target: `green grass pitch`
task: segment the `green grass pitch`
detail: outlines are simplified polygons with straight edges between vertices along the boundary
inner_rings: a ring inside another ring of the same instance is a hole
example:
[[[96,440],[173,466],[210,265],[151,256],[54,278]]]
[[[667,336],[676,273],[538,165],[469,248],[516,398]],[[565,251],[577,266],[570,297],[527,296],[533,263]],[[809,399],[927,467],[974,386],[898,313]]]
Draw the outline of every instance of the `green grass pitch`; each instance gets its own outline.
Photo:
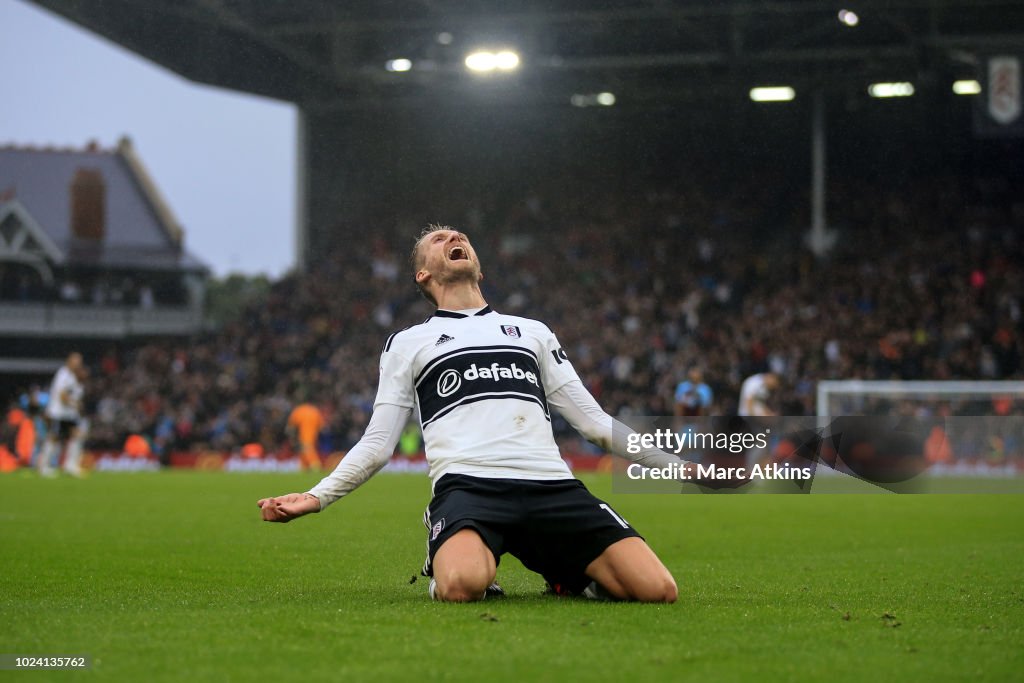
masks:
[[[453,606],[429,601],[425,579],[409,584],[423,559],[424,532],[419,520],[430,489],[423,475],[382,475],[324,513],[281,526],[259,522],[256,498],[310,487],[315,476],[169,472],[154,474],[98,474],[86,480],[45,480],[18,474],[0,477],[0,521],[2,553],[0,654],[89,654],[95,662],[91,671],[0,672],[2,680],[231,681],[280,680],[666,681],[799,680],[860,681],[1022,680],[1024,676],[1024,495],[830,495],[788,496],[612,495],[610,478],[588,477],[585,482],[643,532],[681,585],[680,601],[673,605],[612,604],[541,597],[542,581],[506,555],[498,572],[508,598]]]

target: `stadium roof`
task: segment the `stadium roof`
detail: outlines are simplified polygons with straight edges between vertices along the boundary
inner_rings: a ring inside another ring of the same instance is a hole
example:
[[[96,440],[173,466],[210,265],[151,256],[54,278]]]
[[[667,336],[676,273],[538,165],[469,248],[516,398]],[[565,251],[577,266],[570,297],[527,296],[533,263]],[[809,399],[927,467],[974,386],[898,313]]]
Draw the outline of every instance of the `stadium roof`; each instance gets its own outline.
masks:
[[[182,248],[183,232],[137,158],[129,141],[123,138],[116,149],[106,150],[93,146],[83,149],[20,147],[0,147],[0,206],[8,206],[3,202],[10,200],[28,212],[33,225],[44,231],[49,254],[55,262],[86,264],[96,267],[125,268],[206,270],[205,265]],[[105,235],[93,248],[83,249],[71,232],[71,185],[78,169],[97,170],[102,176],[106,191]]]
[[[815,0],[638,0],[585,2],[569,0],[413,0],[405,2],[390,0],[264,2],[257,0],[110,0],[34,0],[44,6],[193,80],[315,106],[340,107],[420,106],[472,93],[471,103],[565,104],[574,93],[614,91],[621,103],[641,104],[719,97],[757,85],[778,84],[860,90],[873,80],[931,81],[974,74],[978,55],[1001,50],[1024,51],[1024,3],[1020,0],[897,0],[850,3],[859,21],[852,27],[839,20],[838,12],[846,3]],[[522,67],[513,75],[482,82],[464,69],[463,58],[473,47],[511,47],[521,55]],[[411,61],[408,72],[387,71],[385,62],[399,58]]]

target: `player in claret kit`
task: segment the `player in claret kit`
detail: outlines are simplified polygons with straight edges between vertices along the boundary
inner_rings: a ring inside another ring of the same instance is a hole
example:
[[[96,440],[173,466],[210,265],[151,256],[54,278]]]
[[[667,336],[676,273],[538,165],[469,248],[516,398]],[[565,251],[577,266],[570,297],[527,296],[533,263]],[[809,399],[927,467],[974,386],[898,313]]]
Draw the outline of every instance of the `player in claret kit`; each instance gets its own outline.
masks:
[[[698,416],[707,415],[713,400],[713,393],[710,387],[703,380],[703,373],[700,367],[695,365],[688,370],[686,380],[678,384],[674,396],[675,402],[674,415],[679,416]]]
[[[416,285],[438,310],[428,320],[389,336],[380,359],[380,381],[373,412],[363,437],[332,472],[310,491],[258,500],[264,521],[283,522],[319,511],[362,484],[386,464],[413,409],[418,406],[434,495],[424,516],[428,537],[424,575],[431,576],[430,593],[436,600],[457,601],[481,600],[493,585],[500,556],[507,551],[545,579],[555,592],[651,602],[675,602],[677,595],[676,581],[632,525],[575,479],[560,455],[552,433],[550,407],[557,409],[572,426],[591,441],[648,468],[680,463],[675,456],[653,449],[630,455],[626,448],[628,430],[603,411],[584,386],[552,331],[539,321],[497,313],[485,302],[478,284],[483,278],[478,257],[465,234],[446,226],[431,226],[420,236],[411,255]]]

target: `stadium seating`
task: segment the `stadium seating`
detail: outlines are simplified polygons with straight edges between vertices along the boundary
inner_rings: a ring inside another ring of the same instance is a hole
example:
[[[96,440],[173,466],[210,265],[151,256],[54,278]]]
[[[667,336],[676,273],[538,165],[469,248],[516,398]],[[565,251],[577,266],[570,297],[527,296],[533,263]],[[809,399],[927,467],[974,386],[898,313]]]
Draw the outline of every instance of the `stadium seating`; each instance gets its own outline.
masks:
[[[693,185],[651,188],[639,195],[540,193],[460,224],[471,236],[483,261],[485,296],[497,310],[540,318],[555,330],[585,383],[610,413],[671,414],[673,389],[690,363],[700,363],[714,392],[714,414],[734,411],[740,383],[750,373],[771,369],[785,380],[778,407],[788,415],[813,413],[815,382],[825,378],[906,379],[1017,378],[1021,376],[1021,303],[1024,299],[1021,188],[990,192],[951,178],[920,179],[899,187],[852,180],[837,183],[831,194],[831,223],[843,234],[839,246],[825,259],[817,259],[800,246],[807,218],[790,207],[806,204],[772,187],[770,179],[760,175],[729,187]],[[359,437],[373,403],[380,346],[390,332],[423,319],[432,311],[413,287],[406,256],[419,226],[411,224],[358,249],[338,248],[301,276],[286,276],[221,329],[184,344],[151,344],[101,367],[89,389],[97,407],[91,437],[95,445],[122,443],[127,433],[147,433],[157,452],[195,448],[235,449],[253,441],[272,451],[280,447],[289,408],[303,395],[324,406],[331,449],[345,449]],[[565,439],[575,438],[556,422]]]

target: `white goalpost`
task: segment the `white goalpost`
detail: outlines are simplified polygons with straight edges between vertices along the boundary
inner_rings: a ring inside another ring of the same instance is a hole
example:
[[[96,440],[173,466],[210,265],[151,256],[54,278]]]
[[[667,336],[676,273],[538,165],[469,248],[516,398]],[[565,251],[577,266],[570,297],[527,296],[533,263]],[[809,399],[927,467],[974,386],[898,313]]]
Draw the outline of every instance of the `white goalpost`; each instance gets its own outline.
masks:
[[[975,381],[963,380],[941,381],[851,380],[823,380],[818,383],[817,390],[816,412],[819,417],[826,417],[887,414],[895,402],[910,402],[925,407],[942,402],[952,403],[968,410],[977,411],[960,414],[989,415],[994,413],[984,411],[986,405],[991,405],[994,399],[1006,398],[1012,401],[1024,401],[1024,381]]]

